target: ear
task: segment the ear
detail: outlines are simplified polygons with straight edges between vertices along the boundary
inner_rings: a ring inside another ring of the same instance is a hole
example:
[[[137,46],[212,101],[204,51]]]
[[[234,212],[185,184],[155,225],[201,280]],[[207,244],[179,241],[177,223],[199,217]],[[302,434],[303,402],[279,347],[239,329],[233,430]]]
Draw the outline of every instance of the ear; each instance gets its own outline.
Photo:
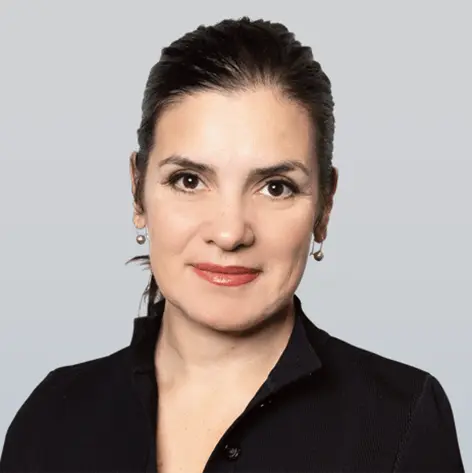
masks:
[[[332,170],[332,177],[331,175],[332,186],[331,191],[326,201],[324,211],[319,223],[314,229],[315,242],[320,243],[327,238],[327,229],[332,209],[333,208],[334,196],[336,192],[338,183],[339,173],[337,168],[333,167]]]
[[[135,197],[137,185],[137,180],[138,174],[136,162],[137,156],[137,152],[135,151],[131,153],[130,158],[129,170],[130,174],[131,186],[133,201],[133,223],[136,228],[144,228],[146,225],[146,221],[144,213],[139,209],[137,203],[136,205]]]

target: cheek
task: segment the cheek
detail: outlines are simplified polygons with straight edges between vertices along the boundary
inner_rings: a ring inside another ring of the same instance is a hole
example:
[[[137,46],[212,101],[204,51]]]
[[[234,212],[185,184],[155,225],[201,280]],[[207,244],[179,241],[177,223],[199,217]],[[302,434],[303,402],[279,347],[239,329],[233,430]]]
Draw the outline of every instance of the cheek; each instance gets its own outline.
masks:
[[[147,209],[147,221],[151,244],[150,250],[156,257],[160,259],[175,255],[180,255],[187,244],[194,234],[198,225],[198,218],[190,212],[179,209],[175,202],[166,202],[162,200],[158,201],[156,199]]]
[[[312,202],[308,200],[299,202],[294,206],[279,213],[270,212],[265,215],[258,218],[258,226],[261,243],[262,252],[270,252],[270,260],[277,261],[281,264],[292,266],[298,265],[300,261],[304,263],[306,258],[311,236],[313,231],[314,215]]]

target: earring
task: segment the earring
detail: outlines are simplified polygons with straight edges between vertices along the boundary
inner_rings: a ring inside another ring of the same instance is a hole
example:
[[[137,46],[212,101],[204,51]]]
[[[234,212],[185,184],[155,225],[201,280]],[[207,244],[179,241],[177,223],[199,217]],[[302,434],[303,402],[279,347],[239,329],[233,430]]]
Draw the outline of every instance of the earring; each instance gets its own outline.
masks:
[[[138,233],[137,237],[136,235],[136,240],[138,244],[143,245],[146,241],[148,237],[148,232],[146,227],[145,229],[145,233],[144,234],[140,234]]]
[[[314,252],[314,247],[315,239],[313,239],[312,248],[311,253],[310,251],[310,256],[313,256],[314,259],[319,262],[324,258],[324,254],[322,250],[324,241],[323,239],[321,243],[318,251]]]

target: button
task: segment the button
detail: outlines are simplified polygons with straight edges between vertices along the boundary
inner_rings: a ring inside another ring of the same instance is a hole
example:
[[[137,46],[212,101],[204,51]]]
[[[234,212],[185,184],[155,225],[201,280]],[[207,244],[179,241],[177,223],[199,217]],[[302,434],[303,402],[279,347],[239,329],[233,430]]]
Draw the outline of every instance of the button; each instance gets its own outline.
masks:
[[[227,445],[224,447],[226,455],[229,460],[235,460],[239,457],[241,453],[241,449],[237,447],[228,445]]]

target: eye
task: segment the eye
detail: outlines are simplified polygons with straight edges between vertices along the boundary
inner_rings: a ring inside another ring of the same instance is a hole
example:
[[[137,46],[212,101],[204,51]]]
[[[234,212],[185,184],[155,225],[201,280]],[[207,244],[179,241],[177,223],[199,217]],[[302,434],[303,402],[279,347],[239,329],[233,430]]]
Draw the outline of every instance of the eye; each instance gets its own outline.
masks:
[[[269,196],[273,198],[280,199],[292,197],[297,191],[296,187],[292,184],[283,180],[271,180],[263,187],[262,193]]]
[[[199,184],[203,184],[200,179],[197,175],[189,172],[180,172],[177,173],[169,179],[169,183],[171,184],[173,188],[186,192],[191,192],[199,189],[198,188]]]

